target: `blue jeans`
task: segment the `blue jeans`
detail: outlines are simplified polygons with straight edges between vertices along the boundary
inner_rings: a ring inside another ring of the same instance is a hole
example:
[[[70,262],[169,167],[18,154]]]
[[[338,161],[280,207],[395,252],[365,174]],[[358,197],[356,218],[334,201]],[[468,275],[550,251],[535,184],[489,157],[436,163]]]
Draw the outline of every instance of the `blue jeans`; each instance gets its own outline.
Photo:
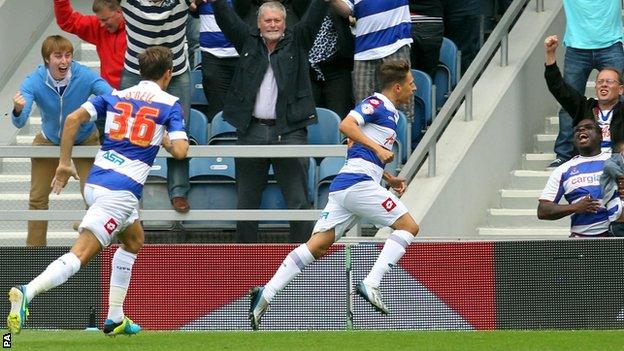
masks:
[[[612,67],[617,69],[621,72],[624,67],[624,52],[622,43],[618,42],[606,48],[600,49],[578,49],[570,47],[566,47],[563,77],[566,83],[583,95],[584,95],[587,81],[590,74],[593,69],[601,70],[608,67]],[[572,127],[573,120],[567,112],[562,109],[559,112],[559,132],[555,143],[554,150],[557,158],[567,160],[574,156],[573,134]]]
[[[177,197],[182,197],[186,198],[187,194],[190,189],[189,174],[189,159],[177,160],[173,158],[167,158],[167,184],[170,199]],[[179,98],[184,114],[185,123],[188,129],[188,120],[190,113],[190,97],[191,93],[190,80],[190,71],[187,71],[177,76],[173,77],[166,91],[170,94]],[[125,89],[138,84],[141,80],[140,76],[125,70],[124,69],[121,80],[120,89]]]

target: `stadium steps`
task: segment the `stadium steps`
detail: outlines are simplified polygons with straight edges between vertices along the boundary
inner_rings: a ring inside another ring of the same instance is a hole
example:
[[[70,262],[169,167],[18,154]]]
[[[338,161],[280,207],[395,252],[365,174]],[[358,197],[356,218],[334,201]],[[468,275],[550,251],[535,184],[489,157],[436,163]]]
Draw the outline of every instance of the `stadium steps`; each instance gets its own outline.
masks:
[[[520,238],[563,239],[569,236],[570,221],[569,217],[554,221],[538,220],[537,215],[538,199],[552,171],[545,169],[555,157],[553,147],[559,127],[558,115],[545,116],[544,131],[534,136],[534,152],[522,155],[521,169],[513,170],[510,174],[510,178],[507,186],[500,190],[500,199],[497,207],[487,209],[485,218],[480,226],[476,229],[478,237],[485,239],[490,238],[511,238],[516,237]]]
[[[487,209],[485,219],[477,229],[477,236],[484,239],[491,238],[498,239],[520,237],[524,239],[534,238],[539,239],[561,239],[569,237],[570,227],[570,216],[555,221],[539,220],[537,214],[538,199],[552,171],[545,168],[555,159],[553,148],[559,129],[559,119],[557,114],[545,117],[543,133],[534,134],[534,152],[522,155],[521,169],[513,170],[510,174],[510,179],[507,186],[500,190],[500,196],[499,207]],[[585,96],[595,97],[595,80],[597,72],[593,71],[586,86]]]

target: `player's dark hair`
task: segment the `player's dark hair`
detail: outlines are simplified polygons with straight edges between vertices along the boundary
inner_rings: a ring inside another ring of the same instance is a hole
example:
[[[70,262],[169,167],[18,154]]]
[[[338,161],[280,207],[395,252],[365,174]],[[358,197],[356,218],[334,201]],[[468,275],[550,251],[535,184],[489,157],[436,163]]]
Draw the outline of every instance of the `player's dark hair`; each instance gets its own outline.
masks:
[[[171,70],[173,66],[172,59],[173,55],[170,49],[163,46],[155,46],[147,48],[143,53],[138,55],[140,76],[145,79],[155,81],[161,78],[165,74],[167,70]]]
[[[383,63],[381,66],[379,73],[379,81],[381,90],[384,90],[390,88],[397,83],[403,83],[407,79],[407,75],[410,71],[410,67],[409,63],[405,60],[391,60]]]

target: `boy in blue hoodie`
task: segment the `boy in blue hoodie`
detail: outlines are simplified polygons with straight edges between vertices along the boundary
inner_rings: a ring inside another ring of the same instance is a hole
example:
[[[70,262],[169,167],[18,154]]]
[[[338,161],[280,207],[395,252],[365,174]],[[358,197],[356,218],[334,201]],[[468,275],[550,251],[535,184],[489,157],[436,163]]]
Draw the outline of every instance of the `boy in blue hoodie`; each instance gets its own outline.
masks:
[[[31,111],[33,102],[38,105],[42,120],[41,130],[35,136],[32,146],[58,146],[66,117],[88,99],[90,95],[102,95],[112,92],[110,85],[90,69],[73,61],[73,46],[69,40],[59,35],[52,35],[44,40],[41,51],[44,63],[25,78],[13,99],[12,121],[16,128],[22,128],[26,123]],[[29,210],[48,210],[51,183],[58,165],[58,158],[31,158],[31,183],[29,205]],[[27,246],[46,246],[47,221],[28,221]],[[93,121],[82,125],[76,137],[76,145],[99,145],[99,135]],[[74,158],[73,161],[79,175],[81,184],[81,192],[84,187],[84,182],[93,163],[93,158]]]

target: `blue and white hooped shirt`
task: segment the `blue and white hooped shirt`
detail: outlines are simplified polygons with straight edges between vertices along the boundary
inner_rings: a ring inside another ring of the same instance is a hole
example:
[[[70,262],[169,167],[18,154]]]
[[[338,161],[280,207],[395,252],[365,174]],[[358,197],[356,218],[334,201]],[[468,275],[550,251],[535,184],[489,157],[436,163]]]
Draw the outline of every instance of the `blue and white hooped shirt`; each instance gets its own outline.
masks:
[[[97,154],[86,183],[103,187],[112,190],[124,190],[132,192],[137,198],[141,200],[143,186],[160,147],[165,129],[171,140],[187,139],[182,109],[177,97],[171,95],[161,90],[155,82],[144,80],[135,86],[119,91],[115,91],[111,94],[93,97],[81,106],[88,111],[92,118],[106,118],[104,142]]]
[[[349,114],[356,119],[361,128],[362,133],[386,149],[391,150],[395,141],[397,136],[396,131],[399,117],[397,109],[387,97],[379,93],[375,93],[358,104]],[[379,183],[383,175],[384,168],[384,164],[372,150],[358,143],[354,143],[347,151],[347,159],[345,164],[330,186],[329,192],[345,189],[359,182],[371,180]]]

